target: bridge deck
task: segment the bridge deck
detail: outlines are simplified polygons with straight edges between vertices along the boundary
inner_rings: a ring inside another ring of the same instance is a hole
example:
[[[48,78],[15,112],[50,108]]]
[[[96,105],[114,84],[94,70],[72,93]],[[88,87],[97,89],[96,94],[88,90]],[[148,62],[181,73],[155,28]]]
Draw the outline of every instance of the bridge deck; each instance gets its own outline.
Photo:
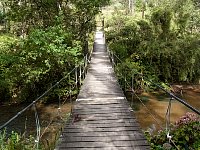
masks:
[[[123,150],[139,150],[150,149],[150,148],[135,118],[132,113],[132,109],[130,108],[124,95],[118,84],[111,64],[106,50],[104,40],[104,36],[102,32],[96,32],[96,38],[94,48],[91,61],[86,78],[85,78],[83,86],[82,86],[75,105],[73,111],[73,116],[67,124],[64,129],[57,148],[60,150],[79,150],[77,149],[86,150]]]

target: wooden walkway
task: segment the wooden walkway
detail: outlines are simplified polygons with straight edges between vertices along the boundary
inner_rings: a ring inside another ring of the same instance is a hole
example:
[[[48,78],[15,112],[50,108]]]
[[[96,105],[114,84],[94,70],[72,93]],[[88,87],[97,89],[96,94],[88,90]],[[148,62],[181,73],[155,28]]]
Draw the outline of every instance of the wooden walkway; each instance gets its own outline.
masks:
[[[104,36],[102,32],[96,32],[96,37],[94,45],[94,49],[86,78],[85,78],[83,86],[82,86],[73,110],[73,114],[72,117],[65,127],[61,135],[60,140],[57,149],[62,150],[128,150],[145,150],[150,148],[137,122],[135,117],[133,116],[132,109],[130,108],[122,90],[121,90],[116,78],[105,47]]]

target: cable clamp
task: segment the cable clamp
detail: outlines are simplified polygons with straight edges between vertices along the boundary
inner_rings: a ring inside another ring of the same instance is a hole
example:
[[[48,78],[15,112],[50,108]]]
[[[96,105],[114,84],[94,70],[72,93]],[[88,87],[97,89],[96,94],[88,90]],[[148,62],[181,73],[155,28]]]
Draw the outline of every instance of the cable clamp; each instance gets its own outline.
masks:
[[[169,143],[170,142],[172,138],[171,134],[170,136],[168,131],[167,135],[167,139],[169,139]]]
[[[36,140],[35,139],[35,143],[38,143],[40,141]]]

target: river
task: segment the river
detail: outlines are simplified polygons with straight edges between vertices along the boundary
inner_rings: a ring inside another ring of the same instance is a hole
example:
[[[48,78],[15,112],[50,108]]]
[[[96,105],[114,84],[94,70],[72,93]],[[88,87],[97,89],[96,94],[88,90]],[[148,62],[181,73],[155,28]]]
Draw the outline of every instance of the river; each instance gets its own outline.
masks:
[[[165,118],[167,109],[169,104],[169,100],[170,100],[169,96],[161,92],[153,92],[149,93],[142,93],[138,98],[142,99],[145,106],[141,104],[141,103],[135,95],[133,98],[133,105],[134,113],[136,116],[140,125],[143,130],[148,130],[149,128],[159,130],[160,126],[165,127],[166,118],[165,120]],[[183,99],[192,106],[196,108],[198,110],[200,110],[200,91],[199,86],[193,86],[193,88],[188,88],[184,90],[183,91],[183,97],[179,97]],[[171,123],[175,123],[179,118],[188,112],[193,112],[185,106],[179,102],[175,100],[172,100],[171,107],[171,112],[170,121]],[[130,103],[132,99],[130,95],[129,98]]]
[[[138,99],[134,95],[133,102],[130,94],[128,98],[134,109],[134,114],[138,120],[139,123],[142,129],[145,130],[152,128],[160,129],[158,124],[160,124],[163,128],[165,125],[165,116],[166,112],[169,102],[169,97],[163,93],[157,92],[150,93],[143,93],[138,96],[142,99],[145,106],[142,105]],[[57,103],[45,104],[38,103],[37,106],[37,110],[39,115],[41,128],[42,128],[41,132],[43,140],[47,139],[54,140],[58,135],[56,134],[63,124],[67,116],[71,110],[71,103],[66,103],[62,105],[59,111]],[[35,118],[35,112],[33,108],[31,108],[14,120],[7,128],[8,134],[12,131],[16,131],[22,133],[31,134],[35,134],[36,129]],[[0,126],[4,123],[29,104],[15,104],[13,105],[0,106]],[[184,90],[183,94],[183,98],[191,105],[199,110],[200,108],[200,88],[193,88]],[[175,100],[172,100],[171,115],[170,119],[172,124],[173,123],[186,113],[190,111],[189,109],[179,102]],[[153,119],[152,114],[157,121],[157,122]]]
[[[39,119],[41,130],[41,141],[44,146],[48,147],[49,142],[50,144],[54,143],[59,136],[59,131],[63,126],[65,122],[71,111],[71,103],[65,103],[61,105],[60,109],[58,109],[58,103],[45,104],[41,103],[37,103],[37,113],[39,117]],[[37,130],[35,116],[35,111],[34,107],[32,107],[20,115],[6,127],[6,130],[8,134],[14,131],[22,134],[26,136],[24,137],[29,137],[29,135],[33,135],[34,138],[36,138],[36,128]],[[29,104],[14,104],[10,105],[4,105],[0,106],[0,125],[2,125],[12,117],[28,105]]]

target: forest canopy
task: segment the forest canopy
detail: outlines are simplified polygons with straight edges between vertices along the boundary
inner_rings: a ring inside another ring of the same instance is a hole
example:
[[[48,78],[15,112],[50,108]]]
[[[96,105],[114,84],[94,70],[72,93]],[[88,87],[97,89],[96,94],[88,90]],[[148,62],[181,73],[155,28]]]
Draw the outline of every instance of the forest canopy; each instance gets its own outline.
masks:
[[[31,101],[40,94],[49,88],[54,83],[60,79],[80,62],[81,59],[90,51],[89,48],[92,33],[95,29],[96,24],[95,19],[96,15],[101,12],[101,8],[109,3],[109,0],[44,0],[40,1],[26,0],[2,0],[0,3],[0,29],[1,31],[0,38],[0,96],[1,94],[0,102]],[[68,87],[67,83],[65,83],[64,88]]]
[[[139,80],[142,74],[146,79],[156,81],[154,82],[175,83],[199,83],[200,77],[200,33],[200,11],[199,2],[195,0],[177,0],[159,1],[155,0],[141,1],[137,1],[130,6],[130,1],[120,0],[122,1],[115,1],[115,8],[107,22],[107,40],[109,44],[109,48],[124,62],[118,64],[118,72],[122,72],[122,68],[130,78],[131,74],[134,74],[136,87],[143,88],[144,80]],[[104,13],[109,13],[106,9]],[[123,69],[127,67],[127,71]],[[131,69],[133,73],[129,73]]]

